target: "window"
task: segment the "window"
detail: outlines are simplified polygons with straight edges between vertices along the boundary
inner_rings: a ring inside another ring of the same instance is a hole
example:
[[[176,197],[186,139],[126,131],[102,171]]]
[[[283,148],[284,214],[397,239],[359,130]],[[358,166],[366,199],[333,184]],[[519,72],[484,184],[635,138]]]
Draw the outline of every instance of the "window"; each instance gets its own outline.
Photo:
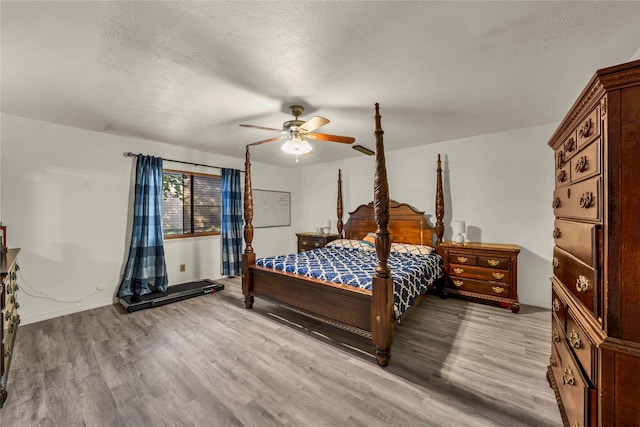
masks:
[[[163,170],[163,216],[164,238],[170,238],[189,237],[219,234],[221,230],[222,176],[201,174],[172,170]]]

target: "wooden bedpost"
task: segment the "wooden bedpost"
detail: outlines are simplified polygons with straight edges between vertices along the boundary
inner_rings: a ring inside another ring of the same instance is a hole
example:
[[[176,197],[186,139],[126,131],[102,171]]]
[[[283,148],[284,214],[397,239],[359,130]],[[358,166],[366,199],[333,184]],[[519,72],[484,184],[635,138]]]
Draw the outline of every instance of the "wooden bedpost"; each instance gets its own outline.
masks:
[[[338,181],[337,207],[337,220],[336,224],[338,233],[342,238],[343,222],[342,218],[343,216],[343,211],[342,192],[342,188],[341,171],[339,168]]]
[[[242,257],[242,289],[245,301],[245,306],[248,310],[252,308],[254,300],[252,293],[253,287],[253,278],[249,267],[255,264],[255,254],[252,246],[253,234],[253,227],[252,223],[253,215],[253,202],[251,178],[249,145],[246,146],[245,169],[244,207],[244,230],[245,248]]]
[[[374,183],[374,213],[377,226],[375,243],[378,262],[372,282],[372,306],[371,310],[372,336],[378,365],[385,367],[389,364],[391,354],[390,350],[392,342],[394,323],[394,313],[393,282],[390,269],[387,264],[391,245],[391,237],[389,229],[389,212],[390,202],[383,141],[384,132],[381,127],[381,117],[379,113],[379,104],[375,103],[375,126],[376,148],[375,153],[376,165]]]
[[[443,242],[444,226],[443,220],[445,208],[444,201],[443,187],[442,180],[442,170],[441,165],[440,154],[438,154],[437,165],[437,178],[436,199],[436,203],[435,208],[436,218],[435,229],[437,238],[436,243],[436,246]]]

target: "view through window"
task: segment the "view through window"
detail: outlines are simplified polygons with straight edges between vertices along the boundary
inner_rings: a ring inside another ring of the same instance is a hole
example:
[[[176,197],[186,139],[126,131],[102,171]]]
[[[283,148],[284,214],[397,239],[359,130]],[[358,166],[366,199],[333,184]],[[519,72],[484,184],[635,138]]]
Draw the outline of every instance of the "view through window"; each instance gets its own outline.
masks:
[[[221,232],[222,176],[193,173],[173,170],[163,170],[163,225],[165,238],[189,237],[218,234]]]

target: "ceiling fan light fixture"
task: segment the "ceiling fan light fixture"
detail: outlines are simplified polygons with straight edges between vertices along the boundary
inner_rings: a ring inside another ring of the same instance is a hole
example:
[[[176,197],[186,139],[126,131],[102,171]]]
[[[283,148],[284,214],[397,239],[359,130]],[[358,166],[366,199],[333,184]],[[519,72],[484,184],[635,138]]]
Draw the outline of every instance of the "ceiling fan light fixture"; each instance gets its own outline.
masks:
[[[309,153],[312,151],[312,147],[304,138],[300,136],[299,132],[295,131],[292,134],[291,139],[287,140],[281,147],[282,150],[289,154],[297,155],[301,155]]]

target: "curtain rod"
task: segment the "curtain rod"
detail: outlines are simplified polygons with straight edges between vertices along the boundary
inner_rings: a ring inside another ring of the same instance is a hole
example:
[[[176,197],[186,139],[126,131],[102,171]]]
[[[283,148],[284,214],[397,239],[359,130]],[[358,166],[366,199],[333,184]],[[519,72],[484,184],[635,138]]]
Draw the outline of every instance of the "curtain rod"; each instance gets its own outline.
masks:
[[[163,160],[178,163],[186,164],[190,165],[207,167],[219,169],[223,169],[223,167],[204,164],[197,163],[178,160],[168,159],[163,158]],[[124,153],[125,158],[126,157],[135,157],[142,156],[145,154],[137,153],[128,152]],[[241,174],[246,172],[244,170],[240,170]]]

